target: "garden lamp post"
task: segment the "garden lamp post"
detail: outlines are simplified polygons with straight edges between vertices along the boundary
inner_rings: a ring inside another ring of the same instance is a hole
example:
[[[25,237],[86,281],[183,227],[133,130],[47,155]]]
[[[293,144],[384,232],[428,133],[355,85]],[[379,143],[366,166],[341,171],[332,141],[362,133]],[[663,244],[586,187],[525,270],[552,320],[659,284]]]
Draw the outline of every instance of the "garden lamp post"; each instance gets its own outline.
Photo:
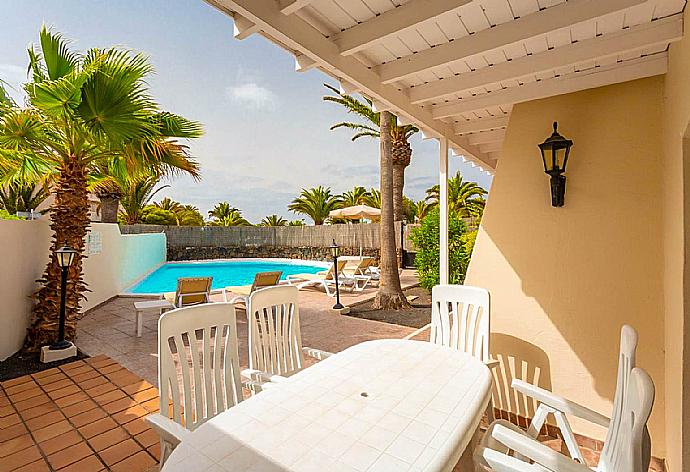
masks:
[[[562,207],[564,203],[566,176],[564,175],[566,167],[573,141],[566,139],[557,132],[558,122],[553,122],[553,134],[539,145],[544,166],[545,173],[550,176],[552,203],[552,207]]]
[[[339,247],[336,243],[334,238],[331,247],[330,245],[331,254],[333,258],[333,264],[334,276],[336,292],[336,303],[333,307],[333,309],[338,310],[342,310],[344,307],[340,302],[339,286],[338,279],[338,265]]]
[[[60,312],[59,313],[59,325],[58,338],[56,342],[50,345],[50,350],[59,350],[66,349],[72,346],[71,342],[65,340],[65,321],[66,299],[67,280],[68,276],[68,270],[73,261],[77,251],[70,247],[65,240],[64,246],[56,250],[57,260],[61,270]]]

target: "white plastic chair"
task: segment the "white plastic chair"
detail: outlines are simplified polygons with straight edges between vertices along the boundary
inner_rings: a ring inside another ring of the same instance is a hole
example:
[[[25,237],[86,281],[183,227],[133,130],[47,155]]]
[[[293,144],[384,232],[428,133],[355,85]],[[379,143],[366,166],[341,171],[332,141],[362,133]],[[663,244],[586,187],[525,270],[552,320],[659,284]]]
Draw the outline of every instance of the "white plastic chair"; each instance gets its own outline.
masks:
[[[161,467],[176,446],[195,429],[209,419],[240,402],[243,398],[239,361],[235,307],[230,303],[212,303],[180,308],[167,312],[160,317],[158,325],[159,387],[160,413],[149,415],[146,419],[161,438]]]
[[[430,342],[462,351],[472,355],[480,360],[492,369],[500,365],[497,360],[491,360],[489,356],[490,312],[490,296],[489,291],[483,288],[461,285],[439,285],[432,288],[432,308],[430,334]],[[493,404],[490,399],[487,411],[489,421],[493,421]]]
[[[654,400],[654,385],[648,374],[642,368],[632,368],[625,382],[626,388],[622,389],[621,408],[615,411],[611,420],[606,442],[598,464],[594,470],[601,472],[646,472],[649,468],[651,444],[646,424],[651,413]],[[516,426],[503,420],[493,422],[481,444],[474,453],[474,459],[478,470],[501,472],[534,472],[538,471],[571,472],[591,472],[590,468],[563,455],[538,442]]]
[[[251,294],[247,306],[247,311],[249,330],[249,367],[241,373],[261,385],[251,384],[250,389],[257,391],[267,382],[279,381],[303,369],[304,365],[303,354],[322,360],[333,354],[324,351],[302,346],[299,315],[298,292],[297,287],[286,285],[260,289]]]

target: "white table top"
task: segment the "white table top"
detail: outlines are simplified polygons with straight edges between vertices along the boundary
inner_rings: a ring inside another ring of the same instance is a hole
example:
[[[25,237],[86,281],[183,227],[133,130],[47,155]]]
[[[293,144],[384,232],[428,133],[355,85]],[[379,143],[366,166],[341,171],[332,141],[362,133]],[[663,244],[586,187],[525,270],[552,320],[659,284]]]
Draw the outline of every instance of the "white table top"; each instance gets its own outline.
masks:
[[[480,361],[466,354],[426,342],[406,340],[377,340],[356,345],[298,373],[206,422],[176,448],[162,469],[166,472],[187,471],[250,471],[254,472],[289,471],[377,472],[382,471],[451,471],[471,439],[487,406],[492,381],[489,369]]]

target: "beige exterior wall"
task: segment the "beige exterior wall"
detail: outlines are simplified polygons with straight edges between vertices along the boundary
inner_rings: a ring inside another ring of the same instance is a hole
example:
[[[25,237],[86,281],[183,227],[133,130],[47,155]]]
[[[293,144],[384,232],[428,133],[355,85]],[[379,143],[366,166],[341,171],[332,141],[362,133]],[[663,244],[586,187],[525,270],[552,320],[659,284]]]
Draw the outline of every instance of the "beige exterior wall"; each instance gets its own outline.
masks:
[[[21,347],[29,321],[32,303],[31,296],[37,287],[35,282],[42,274],[47,262],[52,233],[47,218],[36,221],[12,221],[0,220],[0,258],[1,264],[0,281],[0,361],[16,352]],[[84,262],[84,279],[91,291],[86,294],[88,300],[82,303],[82,311],[86,311],[116,295],[150,271],[165,261],[166,255],[165,234],[121,235],[117,225],[112,224],[92,223],[91,230],[98,233],[100,238],[100,251],[89,255]]]
[[[665,304],[666,398],[666,434],[669,439],[667,447],[667,470],[674,472],[690,468],[690,373],[688,369],[689,338],[685,301],[688,296],[688,276],[685,262],[688,243],[688,226],[690,220],[687,216],[690,206],[690,195],[687,190],[690,183],[690,133],[688,129],[690,121],[690,38],[686,35],[682,41],[671,46],[669,54],[669,68],[665,82],[665,108],[663,130],[664,171],[663,176],[664,197],[663,206],[663,225],[665,270],[664,274]]]
[[[610,416],[616,380],[620,325],[631,323],[640,333],[638,364],[650,372],[658,392],[650,425],[654,455],[665,457],[664,278],[664,261],[662,223],[663,165],[661,131],[664,77],[656,77],[518,105],[514,108],[466,283],[489,288],[492,295],[492,351],[502,359],[510,374],[500,381],[495,397],[500,407],[528,416],[532,408],[506,388],[511,376],[525,378]],[[548,177],[544,173],[537,145],[550,134],[553,120],[558,120],[561,133],[575,142],[568,168],[565,208],[551,208]],[[606,430],[575,419],[573,429],[588,436],[603,439]]]

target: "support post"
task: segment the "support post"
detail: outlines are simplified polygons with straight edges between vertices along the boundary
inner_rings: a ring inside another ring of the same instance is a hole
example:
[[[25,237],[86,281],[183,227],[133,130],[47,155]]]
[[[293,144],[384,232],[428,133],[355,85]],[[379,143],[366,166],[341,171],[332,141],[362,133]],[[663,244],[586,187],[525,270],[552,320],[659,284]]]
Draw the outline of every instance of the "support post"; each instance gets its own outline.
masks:
[[[439,139],[440,149],[439,195],[440,200],[439,204],[440,222],[440,284],[445,285],[449,283],[449,260],[448,237],[448,176],[448,157],[449,147],[447,138],[443,137]]]

